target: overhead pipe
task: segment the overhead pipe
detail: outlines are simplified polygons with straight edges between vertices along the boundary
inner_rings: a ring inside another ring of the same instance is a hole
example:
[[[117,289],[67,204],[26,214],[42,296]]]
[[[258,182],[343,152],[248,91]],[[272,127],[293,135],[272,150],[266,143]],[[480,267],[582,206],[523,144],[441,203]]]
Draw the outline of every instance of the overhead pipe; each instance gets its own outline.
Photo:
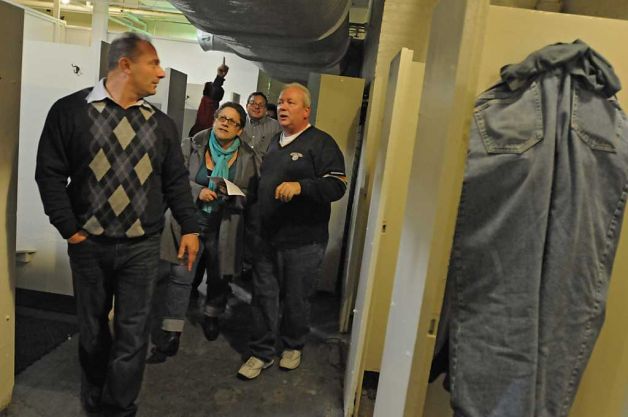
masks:
[[[209,33],[239,38],[250,36],[254,36],[265,41],[273,39],[296,42],[321,40],[331,35],[341,26],[348,15],[351,5],[350,0],[278,0],[265,2],[261,8],[258,0],[171,0],[170,3],[183,13],[193,25],[199,29]]]
[[[266,3],[260,8],[258,0],[171,0],[172,4],[180,10],[199,31],[198,37],[199,43],[204,50],[228,51],[255,63],[273,78],[284,81],[297,80],[306,80],[310,72],[338,73],[341,61],[345,55],[350,45],[349,28],[349,12],[351,5],[350,0],[321,0],[314,2],[310,0],[278,0]]]

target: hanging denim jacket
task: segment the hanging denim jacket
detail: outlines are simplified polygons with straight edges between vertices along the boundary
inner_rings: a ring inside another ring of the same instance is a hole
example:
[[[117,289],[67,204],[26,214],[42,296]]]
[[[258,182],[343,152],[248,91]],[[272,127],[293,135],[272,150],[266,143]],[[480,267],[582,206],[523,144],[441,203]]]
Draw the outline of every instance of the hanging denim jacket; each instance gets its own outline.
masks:
[[[609,280],[619,236],[628,187],[628,127],[625,115],[613,95],[622,87],[610,64],[584,42],[578,40],[571,44],[555,44],[534,52],[522,62],[501,68],[502,81],[477,98],[471,130],[468,155],[433,369],[433,378],[442,370],[444,354],[449,353],[449,378],[455,417],[566,417],[572,404],[579,382],[603,323]]]

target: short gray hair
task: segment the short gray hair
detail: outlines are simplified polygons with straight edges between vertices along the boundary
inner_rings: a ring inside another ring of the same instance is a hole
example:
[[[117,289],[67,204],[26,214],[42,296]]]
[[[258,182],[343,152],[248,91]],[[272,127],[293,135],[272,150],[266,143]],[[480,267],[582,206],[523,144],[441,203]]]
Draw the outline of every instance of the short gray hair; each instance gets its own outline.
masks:
[[[107,67],[108,71],[114,70],[117,66],[119,60],[123,57],[127,57],[133,60],[137,55],[138,43],[145,42],[152,45],[151,38],[148,36],[143,34],[132,32],[124,32],[111,43],[108,54],[107,63]]]
[[[298,89],[302,92],[304,99],[304,103],[305,107],[311,107],[311,95],[309,89],[303,85],[299,83],[294,82],[292,83],[286,84],[282,89],[280,95],[284,91],[289,88],[294,88]]]

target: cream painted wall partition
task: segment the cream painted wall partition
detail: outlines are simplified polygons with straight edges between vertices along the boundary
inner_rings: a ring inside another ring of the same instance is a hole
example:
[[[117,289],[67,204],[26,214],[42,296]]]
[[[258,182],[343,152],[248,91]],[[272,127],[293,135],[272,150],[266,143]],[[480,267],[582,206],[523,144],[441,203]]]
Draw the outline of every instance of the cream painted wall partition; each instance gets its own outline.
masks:
[[[380,144],[389,66],[390,62],[403,46],[415,51],[415,59],[420,62],[424,61],[432,11],[437,0],[373,0],[371,6],[371,16],[369,26],[369,34],[365,43],[365,54],[362,72],[364,77],[371,81],[368,110],[361,153],[360,166],[352,214],[350,235],[348,240],[347,265],[343,279],[345,291],[349,295],[341,310],[341,332],[348,331],[351,313],[354,305],[358,284],[362,253],[364,248],[365,226],[368,219],[375,162]]]
[[[572,41],[577,38],[584,40],[609,60],[624,83],[628,85],[628,56],[623,40],[628,38],[628,21],[622,21],[491,6],[489,7],[484,42],[471,46],[482,53],[481,60],[473,67],[467,67],[471,71],[480,71],[477,84],[469,83],[475,96],[497,81],[499,70],[504,64],[518,62],[531,52],[551,43]],[[425,388],[433,346],[433,335],[429,330],[432,317],[437,317],[442,300],[445,271],[448,259],[435,259],[434,267],[440,269],[437,274],[426,274],[424,296],[414,301],[423,304],[414,349],[404,351],[403,338],[392,331],[396,326],[389,326],[385,351],[376,406],[376,416],[396,416],[451,417],[451,411],[442,404],[445,398],[439,385],[431,386],[428,400],[423,408]],[[628,333],[625,326],[628,321],[628,278],[628,233],[625,227],[618,249],[610,288],[606,322],[586,371],[570,417],[625,417],[628,391]],[[404,394],[404,414],[391,413],[386,407],[394,389],[401,389],[393,380],[399,376],[394,365],[404,354],[412,358],[412,380]],[[420,268],[411,268],[410,256],[421,259],[421,247],[405,255],[407,248],[402,244],[396,281],[418,275]],[[449,165],[457,176],[463,167],[463,156],[461,152],[466,149],[465,131],[457,137],[458,146],[453,146]],[[406,226],[425,221],[420,213],[422,204],[409,193],[408,206],[414,204],[415,220],[408,218]],[[464,107],[466,114],[457,116],[468,120],[472,112],[467,104],[453,102],[449,108],[441,107],[443,113]],[[390,323],[400,319],[401,305],[391,309]],[[624,109],[628,109],[628,94],[620,91],[618,98]],[[427,132],[429,128],[419,119],[419,146],[426,151],[421,141],[421,131]],[[425,97],[428,93],[429,71],[433,57],[428,55]],[[408,292],[396,283],[393,295]],[[449,211],[447,222],[453,224],[456,213]],[[440,44],[433,31],[430,46]],[[443,232],[450,246],[451,229]],[[451,32],[453,24],[449,22],[442,30]],[[422,112],[427,115],[428,109],[422,103]],[[425,264],[428,260],[418,260],[417,265]],[[407,230],[408,236],[413,233],[414,226]],[[412,326],[407,324],[406,331],[412,331]],[[432,27],[442,27],[436,23]]]
[[[352,170],[358,136],[357,131],[364,87],[364,79],[351,77],[311,73],[307,83],[312,95],[312,112],[310,118],[311,123],[331,135],[337,142],[345,158],[345,168],[348,179],[352,178]],[[341,253],[347,213],[348,192],[343,198],[332,204],[331,216],[329,224],[329,240],[323,266],[323,272],[317,289],[335,293],[339,275]]]
[[[414,152],[399,251],[374,415],[378,417],[397,417],[418,415],[423,407],[427,379],[434,343],[435,315],[431,314],[435,305],[441,302],[462,182],[467,144],[467,135],[472,113],[484,32],[489,5],[489,0],[441,0],[434,10],[429,43]]]
[[[0,170],[0,241],[0,410],[5,409],[11,400],[14,383],[15,329],[15,267],[18,151],[20,100],[21,74],[24,19],[24,9],[0,1],[0,98]]]
[[[377,246],[373,243],[370,249],[372,259],[367,271],[361,270],[360,284],[371,282],[374,296],[371,300],[368,316],[363,360],[364,370],[379,372],[380,368],[391,297],[400,239],[407,192],[410,181],[410,167],[415,145],[414,141],[417,123],[417,119],[411,116],[418,114],[425,68],[425,63],[413,62],[413,52],[404,47],[391,65],[391,72],[398,59],[400,61],[396,80],[391,76],[389,80],[389,89],[386,101],[383,136],[376,161],[371,207],[369,217],[374,216],[373,205],[378,203],[380,212],[373,231],[379,235],[379,241]],[[379,196],[375,193],[375,187],[382,187],[378,192]],[[391,112],[395,112],[393,120]]]
[[[390,64],[388,91],[386,97],[382,136],[375,165],[368,221],[366,229],[365,248],[362,259],[350,350],[345,377],[345,416],[350,416],[358,409],[364,369],[370,369],[366,363],[372,362],[378,371],[392,286],[391,277],[394,271],[408,184],[417,120],[412,116],[418,113],[420,92],[422,88],[424,65],[413,61],[413,51],[403,48]]]
[[[369,213],[365,208],[370,204],[372,185],[372,167],[369,163],[368,152],[365,152],[371,142],[379,142],[381,136],[384,102],[383,98],[388,79],[378,75],[371,83],[369,91],[369,102],[364,130],[363,139],[358,171],[356,174],[354,198],[351,215],[346,260],[342,279],[343,297],[340,313],[340,331],[345,333],[349,330],[352,312],[356,303],[362,254],[364,250],[366,230],[363,225],[367,223]]]

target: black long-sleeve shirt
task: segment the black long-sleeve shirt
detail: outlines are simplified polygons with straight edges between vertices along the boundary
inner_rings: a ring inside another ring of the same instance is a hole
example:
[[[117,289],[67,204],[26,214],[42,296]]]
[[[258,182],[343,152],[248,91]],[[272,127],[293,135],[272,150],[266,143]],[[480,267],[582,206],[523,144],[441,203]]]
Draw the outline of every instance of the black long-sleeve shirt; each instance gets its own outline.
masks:
[[[296,247],[311,243],[326,243],[329,237],[328,228],[332,202],[341,198],[346,190],[346,178],[343,155],[333,138],[326,133],[312,126],[305,130],[293,141],[285,146],[279,144],[280,133],[273,138],[262,163],[258,197],[260,205],[262,224],[262,236],[279,248],[287,248]],[[285,203],[275,199],[275,188],[283,182],[300,182],[301,194],[296,196],[289,202]]]
[[[88,88],[58,100],[49,111],[39,143],[35,177],[38,184],[45,212],[64,239],[83,229],[94,235],[116,238],[132,238],[159,233],[163,227],[163,216],[166,206],[170,207],[184,234],[199,231],[195,216],[195,209],[179,143],[179,135],[173,121],[162,112],[145,103],[123,109],[109,98],[89,103],[85,100],[92,89]]]

